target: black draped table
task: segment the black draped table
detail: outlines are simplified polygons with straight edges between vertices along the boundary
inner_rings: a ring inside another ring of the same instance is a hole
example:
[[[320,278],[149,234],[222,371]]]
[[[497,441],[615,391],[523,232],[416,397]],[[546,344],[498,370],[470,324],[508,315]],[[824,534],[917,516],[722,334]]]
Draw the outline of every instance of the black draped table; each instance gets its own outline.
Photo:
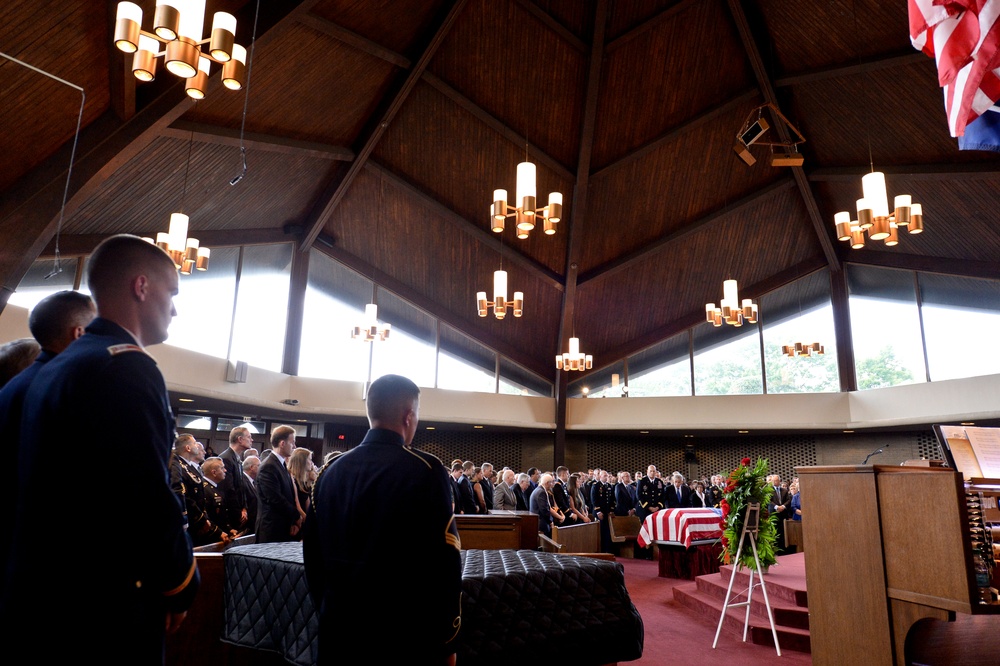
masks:
[[[596,665],[636,659],[643,653],[643,623],[625,588],[622,566],[616,562],[523,550],[470,550],[462,552],[463,580],[462,626],[458,647],[459,663],[474,663],[478,666],[509,663],[512,653],[559,660],[572,653],[576,663]],[[296,666],[309,666],[316,661],[318,619],[306,583],[300,542],[249,545],[231,548],[224,553],[224,641],[236,645],[276,652]]]

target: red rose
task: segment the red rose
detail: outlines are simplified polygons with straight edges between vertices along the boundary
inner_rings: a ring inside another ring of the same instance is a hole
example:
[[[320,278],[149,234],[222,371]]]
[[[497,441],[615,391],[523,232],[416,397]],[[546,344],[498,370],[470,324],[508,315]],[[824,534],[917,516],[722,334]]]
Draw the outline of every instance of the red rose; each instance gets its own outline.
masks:
[[[725,518],[730,512],[730,506],[726,500],[723,498],[720,502],[720,506],[722,513],[722,517]]]
[[[751,463],[751,459],[747,457],[746,457],[741,460],[741,465],[745,467],[750,465]]]
[[[719,528],[724,530],[726,527],[726,521],[724,517],[723,519],[719,521]]]
[[[736,484],[731,481],[726,485],[725,490],[727,493],[731,492],[736,489]]]

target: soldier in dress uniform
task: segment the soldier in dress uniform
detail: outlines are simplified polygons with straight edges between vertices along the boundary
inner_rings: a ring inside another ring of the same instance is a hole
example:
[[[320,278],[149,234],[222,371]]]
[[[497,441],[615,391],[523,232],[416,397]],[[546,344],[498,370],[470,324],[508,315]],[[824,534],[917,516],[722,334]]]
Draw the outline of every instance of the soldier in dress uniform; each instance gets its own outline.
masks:
[[[171,487],[182,503],[188,522],[188,531],[194,546],[198,546],[222,541],[221,530],[210,521],[207,513],[202,473],[196,463],[201,446],[191,434],[181,434],[176,438],[170,466]]]
[[[118,235],[101,242],[89,259],[87,278],[99,315],[86,329],[86,333],[40,370],[26,394],[18,452],[18,498],[12,515],[13,543],[0,597],[0,626],[7,643],[42,647],[49,663],[158,664],[163,663],[165,634],[179,627],[200,583],[181,505],[170,487],[168,465],[175,429],[164,379],[145,347],[164,342],[174,311],[172,299],[178,290],[178,273],[167,253],[135,236]],[[93,475],[81,473],[78,465],[53,464],[53,458],[65,455],[69,435],[75,448],[97,453],[102,460],[114,461],[116,492],[129,501],[115,503],[115,525],[141,528],[115,531],[124,537],[127,552],[118,556],[94,541],[107,535],[98,518],[101,504],[95,496]],[[40,556],[40,548],[63,547],[67,566],[54,567],[52,557]],[[59,531],[53,544],[52,520],[38,518],[58,516]],[[66,498],[84,498],[85,504],[67,509]]]
[[[371,427],[360,445],[337,458],[322,471],[313,489],[313,499],[304,529],[303,554],[310,591],[319,613],[319,640],[318,661],[319,665],[364,661],[358,655],[369,654],[379,663],[454,664],[455,642],[461,623],[461,546],[452,511],[452,492],[448,475],[441,462],[432,455],[409,447],[418,425],[419,389],[411,380],[393,374],[374,380],[367,395],[367,409]],[[403,588],[407,597],[417,601],[417,606],[397,603]],[[405,547],[403,558],[398,547],[387,547],[386,536]]]
[[[638,503],[636,513],[642,521],[653,512],[664,508],[664,485],[662,481],[657,475],[657,471],[655,465],[650,465],[647,469],[647,474],[639,480],[637,489]]]
[[[203,487],[206,511],[209,520],[219,532],[219,540],[227,543],[238,533],[238,529],[233,526],[229,521],[225,500],[222,491],[222,486],[227,474],[226,466],[221,458],[217,457],[207,458],[202,467],[203,477]]]
[[[614,486],[609,483],[608,471],[600,470],[598,480],[592,487],[591,494],[595,515],[600,523],[601,539],[601,547],[603,552],[611,552],[610,523],[610,517],[615,508]]]

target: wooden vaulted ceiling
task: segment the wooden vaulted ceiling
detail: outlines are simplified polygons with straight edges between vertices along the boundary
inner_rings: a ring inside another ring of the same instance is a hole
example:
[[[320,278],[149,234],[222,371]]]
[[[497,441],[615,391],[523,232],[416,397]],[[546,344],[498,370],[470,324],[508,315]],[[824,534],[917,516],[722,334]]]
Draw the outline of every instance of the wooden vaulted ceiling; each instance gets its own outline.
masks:
[[[749,298],[826,267],[837,273],[846,261],[982,277],[1000,277],[998,162],[991,153],[960,152],[948,133],[933,60],[913,51],[908,39],[906,3],[871,0],[314,0],[262,4],[248,96],[223,89],[214,75],[206,100],[191,102],[172,75],[161,72],[153,84],[135,84],[126,57],[110,43],[116,4],[67,0],[57,3],[6,2],[0,10],[0,50],[85,88],[86,104],[60,244],[64,254],[84,253],[108,233],[153,233],[182,205],[191,216],[191,230],[210,246],[292,241],[300,251],[314,247],[543,378],[554,379],[552,358],[574,333],[599,365],[642,350],[702,320],[704,302],[718,299],[725,278],[737,278]],[[36,258],[51,253],[80,100],[78,92],[0,59],[0,227],[6,241],[0,251],[3,303]],[[876,167],[886,171],[890,194],[908,192],[924,205],[927,233],[903,237],[897,247],[852,251],[834,238],[833,214],[852,207],[869,164],[869,146]],[[554,237],[535,230],[527,241],[491,234],[487,212],[494,187],[514,190],[515,168],[526,148],[538,168],[539,200],[551,189],[564,193],[566,211]],[[765,102],[774,102],[806,137],[803,168],[772,168],[760,146],[754,167],[739,161],[731,146],[749,111]],[[474,292],[488,289],[502,256],[512,289],[525,291],[524,318],[477,317]],[[209,11],[232,10],[239,19],[238,42],[249,44],[257,2],[208,0]],[[236,187],[228,183],[241,169],[239,139],[245,101],[248,173]],[[154,1],[139,2],[150,16]]]

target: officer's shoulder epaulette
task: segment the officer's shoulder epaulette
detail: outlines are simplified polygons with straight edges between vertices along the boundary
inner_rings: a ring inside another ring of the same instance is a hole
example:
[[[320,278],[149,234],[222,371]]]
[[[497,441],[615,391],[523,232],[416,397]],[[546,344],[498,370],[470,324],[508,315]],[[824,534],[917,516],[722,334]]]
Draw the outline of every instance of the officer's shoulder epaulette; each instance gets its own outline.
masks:
[[[106,349],[111,356],[116,356],[123,353],[134,352],[138,352],[148,356],[148,353],[145,349],[138,345],[127,343],[123,343],[110,346]]]

